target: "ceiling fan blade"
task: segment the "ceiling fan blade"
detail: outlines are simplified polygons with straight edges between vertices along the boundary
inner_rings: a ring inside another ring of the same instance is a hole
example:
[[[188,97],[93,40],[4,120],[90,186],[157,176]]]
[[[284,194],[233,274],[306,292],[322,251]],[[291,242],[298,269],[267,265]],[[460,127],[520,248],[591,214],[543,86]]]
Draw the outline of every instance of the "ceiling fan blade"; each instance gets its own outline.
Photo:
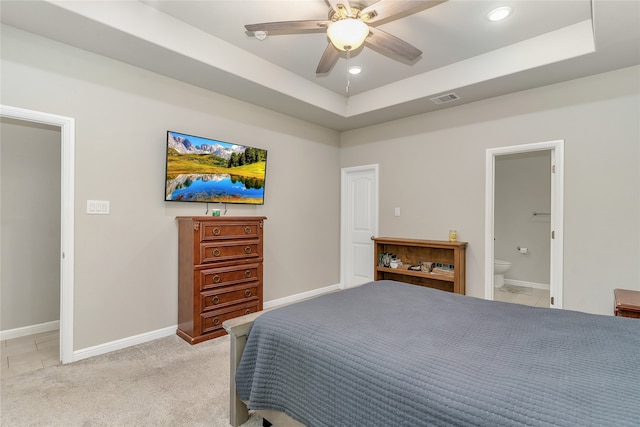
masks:
[[[374,23],[378,21],[395,19],[405,15],[411,14],[413,9],[425,10],[432,7],[447,1],[448,0],[410,0],[406,1],[388,0],[381,0],[367,7],[362,10],[360,16],[365,18],[363,20],[368,23]],[[365,17],[370,14],[368,18]]]
[[[370,33],[365,42],[373,47],[378,48],[384,51],[389,52],[405,59],[411,62],[417,59],[423,52],[412,45],[392,35],[374,27],[369,27]]]
[[[316,74],[321,74],[328,73],[338,60],[340,56],[340,51],[336,48],[330,43],[329,43],[322,56],[316,70]]]
[[[324,29],[329,25],[330,21],[320,20],[303,20],[299,21],[288,21],[251,24],[245,25],[246,30],[251,32],[260,31],[276,31],[289,32],[304,31]]]

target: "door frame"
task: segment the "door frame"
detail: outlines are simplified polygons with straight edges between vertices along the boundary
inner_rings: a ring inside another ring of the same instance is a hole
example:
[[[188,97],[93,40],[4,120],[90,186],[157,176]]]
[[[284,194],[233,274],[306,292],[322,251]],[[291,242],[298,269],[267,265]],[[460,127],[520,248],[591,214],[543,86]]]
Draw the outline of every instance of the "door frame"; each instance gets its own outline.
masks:
[[[563,243],[564,157],[564,140],[555,140],[551,141],[487,149],[486,154],[485,207],[485,299],[494,300],[494,276],[493,271],[494,251],[495,167],[495,156],[540,151],[550,151],[552,163],[550,229],[554,236],[550,238],[550,295],[554,302],[550,307],[563,308]]]
[[[74,276],[74,191],[75,133],[75,119],[68,117],[4,105],[0,105],[0,116],[3,117],[59,127],[61,135],[61,225],[60,282],[60,359],[63,364],[73,362],[73,328]]]
[[[341,289],[345,289],[346,285],[346,276],[348,261],[347,253],[350,241],[349,234],[346,228],[347,220],[347,216],[349,213],[348,204],[346,199],[347,195],[347,190],[348,176],[353,173],[357,173],[365,171],[372,171],[374,176],[374,193],[372,202],[374,214],[374,236],[378,235],[379,217],[379,164],[370,164],[358,166],[341,168],[341,235],[340,240],[341,244],[340,259],[340,285]]]

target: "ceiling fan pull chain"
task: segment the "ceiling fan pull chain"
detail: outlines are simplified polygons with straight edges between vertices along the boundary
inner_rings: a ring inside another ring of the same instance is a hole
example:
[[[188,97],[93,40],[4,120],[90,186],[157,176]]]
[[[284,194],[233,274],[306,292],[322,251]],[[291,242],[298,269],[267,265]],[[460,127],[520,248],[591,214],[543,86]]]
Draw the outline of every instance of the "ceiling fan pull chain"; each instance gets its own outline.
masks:
[[[345,90],[347,95],[349,94],[350,79],[349,70],[350,50],[349,48],[348,50],[346,50],[347,55],[346,74],[347,81]]]

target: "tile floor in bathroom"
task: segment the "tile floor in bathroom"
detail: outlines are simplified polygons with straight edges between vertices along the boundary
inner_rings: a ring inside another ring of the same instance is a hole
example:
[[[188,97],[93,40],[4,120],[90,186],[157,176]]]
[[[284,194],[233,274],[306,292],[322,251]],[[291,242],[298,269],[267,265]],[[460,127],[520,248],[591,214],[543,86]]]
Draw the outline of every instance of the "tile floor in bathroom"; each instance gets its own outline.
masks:
[[[0,341],[0,356],[2,360],[2,364],[0,368],[0,377],[5,378],[51,366],[60,365],[60,350],[59,343],[60,339],[59,330],[55,330],[17,338]]]
[[[494,289],[494,300],[499,301],[514,303],[531,306],[542,307],[548,308],[550,305],[550,292],[548,289],[526,288],[513,285],[505,285],[503,289]]]

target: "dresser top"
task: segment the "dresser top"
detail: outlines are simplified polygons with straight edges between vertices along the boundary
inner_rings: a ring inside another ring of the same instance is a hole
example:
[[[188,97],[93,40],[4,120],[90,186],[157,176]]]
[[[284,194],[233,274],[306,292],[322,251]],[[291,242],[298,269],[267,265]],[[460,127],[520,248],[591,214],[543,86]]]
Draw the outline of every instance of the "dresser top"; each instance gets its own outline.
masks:
[[[185,220],[206,221],[229,220],[263,220],[268,219],[264,216],[177,216],[175,220]]]

